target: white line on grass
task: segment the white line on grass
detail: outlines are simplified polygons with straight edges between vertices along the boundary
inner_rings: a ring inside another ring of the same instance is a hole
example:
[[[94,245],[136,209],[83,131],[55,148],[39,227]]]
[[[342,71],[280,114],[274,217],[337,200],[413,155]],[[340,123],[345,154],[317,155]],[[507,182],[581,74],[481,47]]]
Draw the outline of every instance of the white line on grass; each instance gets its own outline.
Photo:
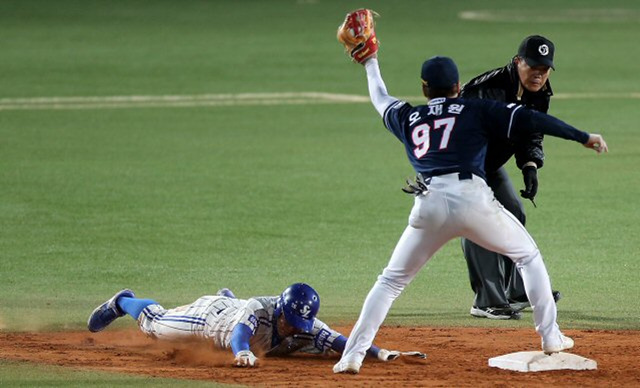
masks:
[[[250,93],[228,94],[176,95],[148,95],[114,96],[58,97],[16,98],[0,98],[0,111],[19,110],[69,110],[92,109],[119,109],[128,108],[189,107],[242,106],[319,104],[354,103],[369,103],[369,97],[362,95],[343,94],[314,92],[303,92],[297,93],[292,92],[288,93]],[[640,93],[558,93],[553,97],[559,99],[640,99]],[[402,96],[401,99],[412,101],[422,101],[425,97],[417,96]]]
[[[491,22],[507,22],[511,23],[518,22],[555,23],[561,22],[570,23],[593,23],[597,22],[606,23],[613,23],[636,22],[640,21],[640,11],[635,9],[594,9],[579,8],[575,9],[553,10],[538,10],[527,12],[522,10],[512,9],[471,10],[463,11],[458,14],[458,17],[463,20],[467,20]]]
[[[640,93],[634,92],[629,93],[557,93],[551,98],[564,99],[640,99]]]
[[[240,106],[263,105],[288,105],[322,103],[361,103],[369,101],[368,97],[355,95],[312,92],[292,93],[250,93],[228,94],[178,95],[144,95],[120,96],[53,97],[21,98],[6,98],[0,99],[0,110],[40,110],[51,109],[55,110],[92,109],[143,108],[156,107],[187,107],[210,106]]]

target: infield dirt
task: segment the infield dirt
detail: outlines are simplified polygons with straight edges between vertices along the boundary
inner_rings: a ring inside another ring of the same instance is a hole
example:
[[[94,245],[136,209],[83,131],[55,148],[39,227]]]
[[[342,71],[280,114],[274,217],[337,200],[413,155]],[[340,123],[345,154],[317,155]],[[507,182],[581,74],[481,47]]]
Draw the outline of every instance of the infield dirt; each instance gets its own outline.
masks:
[[[517,351],[539,350],[539,337],[530,329],[395,327],[382,327],[375,342],[388,349],[425,351],[428,355],[427,360],[403,359],[388,363],[367,359],[359,375],[336,375],[331,372],[337,356],[322,356],[302,355],[283,358],[261,358],[260,368],[252,370],[231,367],[231,352],[215,350],[204,344],[179,344],[159,342],[146,337],[136,329],[107,331],[95,334],[87,332],[0,332],[1,359],[49,364],[78,369],[87,369],[170,378],[204,380],[251,386],[516,386],[640,386],[640,372],[637,368],[640,357],[640,331],[569,330],[565,332],[576,340],[576,346],[571,352],[598,361],[598,371],[562,371],[527,373],[513,372],[488,367],[488,358]],[[351,327],[335,327],[344,333],[349,333]]]

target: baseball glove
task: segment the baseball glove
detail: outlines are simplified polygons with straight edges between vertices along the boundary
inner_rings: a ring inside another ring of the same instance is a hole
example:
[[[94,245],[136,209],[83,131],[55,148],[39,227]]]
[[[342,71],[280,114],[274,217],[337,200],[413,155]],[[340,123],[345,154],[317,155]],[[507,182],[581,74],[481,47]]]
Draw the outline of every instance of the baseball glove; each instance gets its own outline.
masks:
[[[427,359],[427,354],[417,351],[397,351],[384,349],[380,349],[378,353],[378,359],[384,362],[389,362],[401,357],[414,357],[420,359]]]
[[[374,16],[380,16],[376,13],[368,9],[359,9],[347,14],[344,21],[339,27],[337,33],[337,40],[344,45],[347,52],[354,62],[362,64],[377,53],[378,49],[378,41],[375,34],[374,25]]]

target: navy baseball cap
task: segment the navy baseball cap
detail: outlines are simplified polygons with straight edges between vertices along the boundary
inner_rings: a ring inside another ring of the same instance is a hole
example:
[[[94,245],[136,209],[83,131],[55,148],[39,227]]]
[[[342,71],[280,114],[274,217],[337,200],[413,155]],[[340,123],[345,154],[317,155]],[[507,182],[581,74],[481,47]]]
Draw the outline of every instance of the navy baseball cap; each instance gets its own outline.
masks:
[[[450,57],[435,56],[423,62],[421,73],[421,78],[424,84],[430,88],[437,89],[447,89],[452,87],[459,82],[459,76],[458,69],[454,61]]]
[[[555,70],[553,62],[555,47],[553,43],[545,37],[538,35],[533,35],[525,38],[520,45],[518,51],[518,56],[523,58],[528,65],[532,67],[542,65],[550,67]]]

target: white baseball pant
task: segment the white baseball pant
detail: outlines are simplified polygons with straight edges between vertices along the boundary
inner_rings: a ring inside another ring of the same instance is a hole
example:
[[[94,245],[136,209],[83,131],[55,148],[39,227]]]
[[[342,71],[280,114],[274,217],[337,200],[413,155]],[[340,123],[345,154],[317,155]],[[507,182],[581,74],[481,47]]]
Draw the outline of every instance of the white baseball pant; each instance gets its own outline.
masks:
[[[547,344],[561,344],[561,333],[556,322],[557,312],[552,295],[550,281],[541,255],[533,239],[519,221],[495,199],[493,193],[484,180],[475,175],[470,179],[460,180],[457,173],[432,177],[427,193],[416,197],[409,219],[409,224],[397,244],[389,262],[366,298],[360,316],[349,337],[341,360],[361,364],[377,332],[393,302],[438,249],[453,238],[464,237],[487,249],[507,256],[514,261],[523,278],[525,289],[532,306],[536,331]]]
[[[245,309],[239,309],[247,302],[244,300],[234,299],[218,296],[203,296],[191,304],[167,310],[158,304],[149,305],[144,309],[138,318],[138,323],[141,331],[150,336],[164,340],[175,341],[193,338],[208,338],[213,340],[214,344],[218,347],[224,348],[229,346],[232,331]]]

